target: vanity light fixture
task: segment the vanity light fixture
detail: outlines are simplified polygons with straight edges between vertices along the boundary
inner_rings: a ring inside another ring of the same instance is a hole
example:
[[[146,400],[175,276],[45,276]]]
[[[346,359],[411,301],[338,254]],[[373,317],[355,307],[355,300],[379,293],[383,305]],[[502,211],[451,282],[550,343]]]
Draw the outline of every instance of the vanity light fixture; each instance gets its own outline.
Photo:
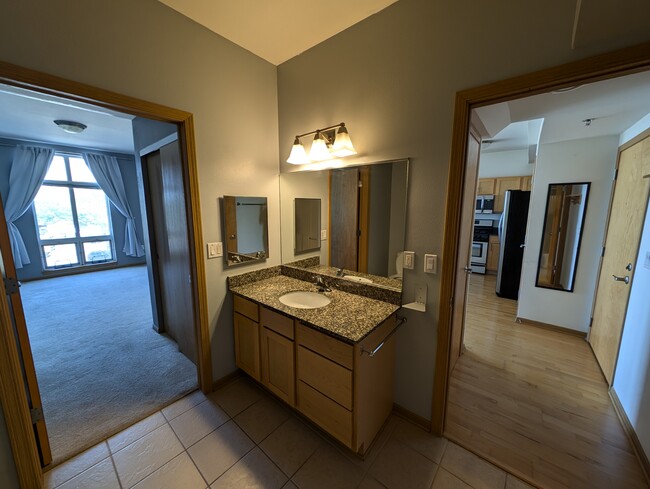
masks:
[[[86,125],[79,122],[66,120],[54,120],[53,122],[61,129],[67,133],[76,134],[83,132],[87,127]]]
[[[316,161],[330,160],[334,157],[344,157],[356,154],[344,122],[335,125],[301,134],[296,136],[294,142],[290,155],[286,162],[293,164],[307,164]],[[314,139],[308,156],[300,140],[300,138],[314,134]]]

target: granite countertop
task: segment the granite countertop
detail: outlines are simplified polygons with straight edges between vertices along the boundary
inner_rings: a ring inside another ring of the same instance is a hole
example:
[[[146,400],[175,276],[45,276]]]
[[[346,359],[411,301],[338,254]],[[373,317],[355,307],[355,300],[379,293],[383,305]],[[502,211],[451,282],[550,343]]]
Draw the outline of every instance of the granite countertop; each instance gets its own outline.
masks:
[[[231,287],[233,293],[254,301],[302,321],[313,327],[348,343],[354,344],[361,340],[392,314],[398,310],[400,306],[345,292],[332,288],[332,292],[327,292],[323,294],[331,299],[331,303],[324,307],[313,309],[300,309],[287,306],[279,301],[279,297],[288,292],[299,290],[317,292],[318,288],[311,283],[282,275],[278,275],[243,285]]]
[[[377,286],[386,287],[401,292],[402,288],[402,281],[398,279],[385,277],[374,275],[345,270],[344,271],[344,276],[357,276],[367,278],[372,280],[372,285]],[[325,265],[318,265],[306,269],[314,273],[334,277],[338,277],[337,273],[339,269],[338,268]],[[343,279],[345,277],[339,277]]]

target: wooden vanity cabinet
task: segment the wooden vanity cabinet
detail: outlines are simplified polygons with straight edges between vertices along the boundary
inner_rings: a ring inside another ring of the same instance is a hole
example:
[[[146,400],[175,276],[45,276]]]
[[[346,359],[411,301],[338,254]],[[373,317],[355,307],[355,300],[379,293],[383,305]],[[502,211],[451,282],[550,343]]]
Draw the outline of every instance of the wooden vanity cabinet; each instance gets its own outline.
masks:
[[[253,378],[259,381],[261,380],[260,359],[259,309],[258,304],[238,296],[234,296],[234,334],[236,365]]]
[[[352,450],[363,455],[367,450],[393,409],[394,367],[395,348],[393,339],[386,341],[381,349],[371,357],[361,349],[372,350],[395,328],[395,319],[392,315],[362,341],[353,346],[301,324],[296,324],[296,407],[302,413]]]
[[[294,341],[294,320],[263,307],[260,307],[261,381],[270,391],[291,406],[295,406],[295,364]]]

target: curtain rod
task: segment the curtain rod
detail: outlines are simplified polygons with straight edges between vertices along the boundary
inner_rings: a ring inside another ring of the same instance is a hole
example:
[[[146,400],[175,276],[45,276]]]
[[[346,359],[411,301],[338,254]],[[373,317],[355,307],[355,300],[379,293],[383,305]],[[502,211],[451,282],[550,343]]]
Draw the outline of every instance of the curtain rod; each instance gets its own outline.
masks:
[[[33,144],[35,145],[51,147],[60,152],[74,152],[78,153],[89,152],[99,152],[110,156],[135,158],[135,153],[126,153],[110,151],[103,149],[83,147],[78,147],[44,142],[36,140],[20,139],[16,139],[0,137],[0,146],[15,147],[18,145]]]

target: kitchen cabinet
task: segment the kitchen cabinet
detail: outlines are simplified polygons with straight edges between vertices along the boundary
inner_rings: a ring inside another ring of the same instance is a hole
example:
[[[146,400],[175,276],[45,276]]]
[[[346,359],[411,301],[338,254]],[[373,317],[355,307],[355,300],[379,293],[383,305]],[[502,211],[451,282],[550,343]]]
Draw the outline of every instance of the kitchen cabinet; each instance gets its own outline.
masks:
[[[260,362],[260,348],[259,325],[258,321],[259,313],[259,306],[253,302],[235,295],[234,300],[234,333],[236,365],[253,378],[258,381],[261,379]]]
[[[495,178],[482,178],[478,180],[477,195],[491,195],[495,194],[495,190],[496,180]]]
[[[294,347],[294,320],[263,307],[260,307],[260,344],[261,366],[261,382],[274,394],[291,406],[295,406],[295,370]]]
[[[502,212],[504,207],[504,202],[505,192],[508,190],[520,190],[522,182],[522,177],[518,176],[516,177],[501,177],[496,179],[495,192],[494,212]]]
[[[498,269],[500,246],[499,240],[497,235],[490,235],[488,243],[488,250],[486,266],[486,271],[496,273]]]
[[[521,190],[531,191],[532,187],[532,176],[530,175],[528,176],[524,176],[520,178],[522,178],[521,185]]]

